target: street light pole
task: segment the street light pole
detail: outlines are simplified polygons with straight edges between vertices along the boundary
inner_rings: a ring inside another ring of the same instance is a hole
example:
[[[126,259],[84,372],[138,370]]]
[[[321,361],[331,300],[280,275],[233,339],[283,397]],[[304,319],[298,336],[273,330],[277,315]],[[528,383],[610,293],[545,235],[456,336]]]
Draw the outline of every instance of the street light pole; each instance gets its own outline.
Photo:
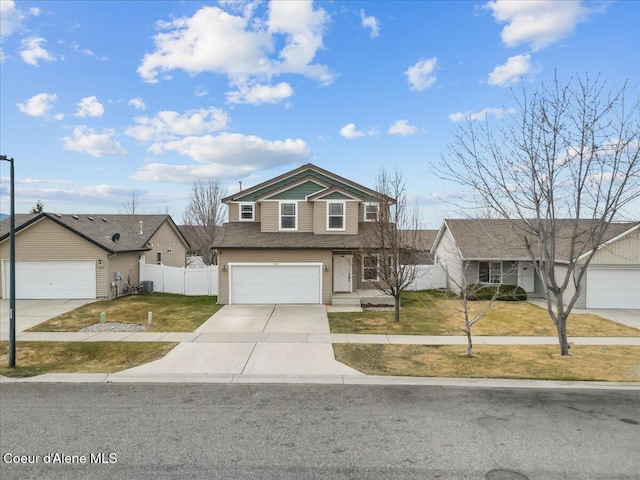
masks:
[[[15,343],[16,327],[16,317],[15,267],[15,181],[14,158],[9,158],[5,155],[0,155],[0,161],[6,161],[10,162],[10,186],[11,190],[10,199],[10,308],[9,319],[10,323],[9,342],[9,367],[14,368],[16,364],[16,347]]]

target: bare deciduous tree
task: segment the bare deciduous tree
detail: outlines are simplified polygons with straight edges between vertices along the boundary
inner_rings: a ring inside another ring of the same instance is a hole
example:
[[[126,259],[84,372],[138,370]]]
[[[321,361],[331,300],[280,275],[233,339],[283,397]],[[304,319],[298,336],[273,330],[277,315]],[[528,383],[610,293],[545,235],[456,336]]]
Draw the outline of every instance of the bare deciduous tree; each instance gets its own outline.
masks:
[[[406,187],[402,173],[397,169],[391,174],[382,168],[377,178],[375,190],[381,194],[378,203],[378,213],[370,222],[363,236],[358,255],[365,271],[362,276],[384,294],[395,297],[395,321],[400,322],[401,294],[415,279],[417,273],[416,258],[427,246],[420,246],[419,221],[418,206],[412,207],[407,204]]]
[[[215,238],[217,227],[222,224],[225,219],[225,208],[221,200],[226,196],[226,191],[217,180],[196,180],[192,186],[189,202],[183,215],[183,223],[192,227],[193,248],[199,250],[206,265],[214,264],[216,260],[215,253],[211,248]]]
[[[131,195],[125,203],[123,203],[123,210],[124,214],[135,215],[133,214],[140,213],[139,210],[140,196],[139,194],[135,189],[131,191]]]
[[[35,214],[41,213],[42,212],[44,208],[44,204],[39,200],[38,200],[35,206],[31,208],[30,213]]]
[[[567,317],[576,303],[587,267],[611,223],[625,214],[625,207],[640,196],[640,135],[639,102],[637,92],[627,86],[611,91],[599,77],[593,80],[588,76],[574,77],[563,83],[556,77],[551,85],[542,85],[531,94],[523,87],[521,96],[513,95],[518,105],[513,114],[498,125],[469,121],[459,128],[438,170],[442,177],[456,182],[472,190],[501,217],[512,221],[531,257],[544,286],[548,312],[556,327],[561,354],[567,356],[569,347],[566,330]],[[561,269],[555,267],[558,259],[565,262]],[[558,253],[561,249],[567,252],[561,259]]]

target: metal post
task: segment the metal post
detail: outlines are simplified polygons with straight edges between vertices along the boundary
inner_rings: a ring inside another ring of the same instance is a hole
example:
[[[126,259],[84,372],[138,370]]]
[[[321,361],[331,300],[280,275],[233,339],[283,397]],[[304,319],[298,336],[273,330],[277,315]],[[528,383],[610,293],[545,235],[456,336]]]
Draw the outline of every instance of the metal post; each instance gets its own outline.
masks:
[[[9,345],[9,367],[14,368],[16,364],[16,348],[15,344],[16,326],[16,303],[15,280],[15,181],[14,158],[9,158],[5,155],[0,155],[0,160],[2,160],[10,162],[10,186],[11,190],[10,199],[10,307],[9,318],[10,322]]]

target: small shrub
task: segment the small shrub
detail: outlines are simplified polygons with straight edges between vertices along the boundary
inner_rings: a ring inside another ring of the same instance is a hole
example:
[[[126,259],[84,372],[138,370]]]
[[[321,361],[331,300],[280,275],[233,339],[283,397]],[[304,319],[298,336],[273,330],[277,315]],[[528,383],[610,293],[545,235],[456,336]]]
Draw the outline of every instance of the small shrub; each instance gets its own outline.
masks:
[[[472,301],[487,300],[491,300],[495,295],[497,301],[522,301],[527,299],[527,295],[523,288],[516,285],[495,285],[471,284],[467,286],[467,298]]]

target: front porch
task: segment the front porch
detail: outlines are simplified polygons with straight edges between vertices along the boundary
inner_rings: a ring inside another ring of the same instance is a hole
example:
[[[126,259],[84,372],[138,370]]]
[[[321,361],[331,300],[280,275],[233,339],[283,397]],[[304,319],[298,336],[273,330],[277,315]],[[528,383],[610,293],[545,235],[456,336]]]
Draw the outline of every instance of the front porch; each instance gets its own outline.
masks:
[[[362,311],[362,306],[370,305],[377,306],[394,306],[395,302],[394,298],[379,291],[374,289],[360,289],[350,293],[332,293],[332,303],[331,307],[339,308],[343,311],[348,308],[348,311]]]

